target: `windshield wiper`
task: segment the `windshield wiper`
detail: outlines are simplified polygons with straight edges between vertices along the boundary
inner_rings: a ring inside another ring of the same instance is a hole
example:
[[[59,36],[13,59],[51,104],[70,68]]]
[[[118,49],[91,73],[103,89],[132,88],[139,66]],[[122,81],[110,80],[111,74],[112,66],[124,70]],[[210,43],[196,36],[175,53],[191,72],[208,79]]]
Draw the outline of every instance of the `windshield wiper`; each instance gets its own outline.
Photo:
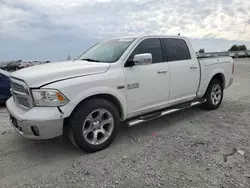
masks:
[[[88,58],[87,59],[80,59],[84,61],[85,60],[85,61],[94,62],[101,62],[98,60],[96,60]]]

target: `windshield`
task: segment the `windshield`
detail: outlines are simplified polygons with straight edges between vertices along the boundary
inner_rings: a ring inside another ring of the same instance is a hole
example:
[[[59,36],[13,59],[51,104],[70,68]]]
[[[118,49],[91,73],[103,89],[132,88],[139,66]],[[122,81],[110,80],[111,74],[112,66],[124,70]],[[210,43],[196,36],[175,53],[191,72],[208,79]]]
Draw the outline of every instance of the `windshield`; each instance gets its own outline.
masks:
[[[115,39],[100,43],[94,46],[85,52],[79,57],[76,59],[80,60],[83,60],[101,62],[115,62],[119,60],[119,59],[125,51],[134,40],[136,38],[125,38],[121,39]]]

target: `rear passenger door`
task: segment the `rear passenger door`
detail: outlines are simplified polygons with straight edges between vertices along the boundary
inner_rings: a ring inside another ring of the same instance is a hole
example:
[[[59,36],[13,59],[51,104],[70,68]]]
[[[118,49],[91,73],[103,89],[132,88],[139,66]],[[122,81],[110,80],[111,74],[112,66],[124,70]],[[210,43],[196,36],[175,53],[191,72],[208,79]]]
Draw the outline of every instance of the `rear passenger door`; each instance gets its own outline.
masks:
[[[196,93],[199,85],[200,71],[199,64],[197,59],[192,59],[188,46],[185,40],[176,38],[166,38],[162,39],[164,48],[165,55],[167,58],[169,64],[170,74],[170,87],[169,104],[171,105],[192,100],[196,97]]]

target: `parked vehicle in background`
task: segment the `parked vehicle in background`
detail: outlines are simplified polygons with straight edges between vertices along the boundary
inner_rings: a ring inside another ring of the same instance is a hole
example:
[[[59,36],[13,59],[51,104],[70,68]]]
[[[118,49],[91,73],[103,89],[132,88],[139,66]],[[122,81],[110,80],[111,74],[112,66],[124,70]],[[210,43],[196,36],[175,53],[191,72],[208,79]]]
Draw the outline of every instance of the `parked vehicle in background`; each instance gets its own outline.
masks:
[[[33,66],[31,62],[22,62],[18,67],[18,69],[26,68],[32,66]]]
[[[212,55],[210,54],[206,54],[205,57],[212,57]]]
[[[247,57],[250,57],[250,51],[247,51],[246,54]]]
[[[88,50],[75,60],[41,65],[37,68],[31,67],[14,72],[11,77],[13,96],[7,102],[7,106],[14,129],[26,138],[43,140],[63,135],[67,135],[73,144],[85,151],[90,152],[101,150],[109,146],[115,138],[121,122],[127,122],[131,126],[190,107],[201,104],[205,108],[211,110],[217,109],[222,102],[224,89],[230,86],[233,81],[234,64],[232,57],[217,57],[197,59],[190,42],[187,38],[178,36],[143,36],[139,37],[129,37],[112,39],[98,44]]]
[[[10,73],[9,73],[5,71],[0,69],[0,103],[2,103],[6,101],[11,97],[10,88],[11,87],[10,80]]]
[[[5,70],[7,69],[7,66],[8,62],[1,62],[0,67],[0,69]]]
[[[41,63],[37,61],[32,61],[32,63],[31,61],[32,65],[40,65]]]
[[[5,62],[0,62],[0,69],[3,69],[5,66]]]
[[[6,69],[4,70],[12,72],[14,71],[17,71],[18,70],[21,63],[17,61],[12,61],[14,62],[10,62],[6,65]]]
[[[247,57],[246,56],[246,52],[244,51],[239,51],[238,53],[238,57],[241,58]]]
[[[50,63],[50,61],[27,61],[17,60],[17,61],[1,62],[0,63],[0,69],[1,69],[12,72],[21,69],[36,65],[44,64],[46,63]]]
[[[50,61],[31,61],[32,65],[38,65],[43,64],[50,63]]]
[[[236,57],[236,53],[234,52],[230,52],[229,55],[230,57],[235,58]]]

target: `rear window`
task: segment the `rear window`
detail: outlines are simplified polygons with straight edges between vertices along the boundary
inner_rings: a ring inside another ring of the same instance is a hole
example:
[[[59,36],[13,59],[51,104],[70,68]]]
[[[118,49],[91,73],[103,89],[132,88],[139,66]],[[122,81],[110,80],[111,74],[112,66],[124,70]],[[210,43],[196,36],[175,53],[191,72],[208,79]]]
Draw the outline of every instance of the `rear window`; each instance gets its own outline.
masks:
[[[176,61],[192,59],[191,58],[190,52],[186,43],[183,39],[174,39],[168,38],[170,39],[163,39],[163,42],[165,50],[165,54],[169,62],[170,61]]]

